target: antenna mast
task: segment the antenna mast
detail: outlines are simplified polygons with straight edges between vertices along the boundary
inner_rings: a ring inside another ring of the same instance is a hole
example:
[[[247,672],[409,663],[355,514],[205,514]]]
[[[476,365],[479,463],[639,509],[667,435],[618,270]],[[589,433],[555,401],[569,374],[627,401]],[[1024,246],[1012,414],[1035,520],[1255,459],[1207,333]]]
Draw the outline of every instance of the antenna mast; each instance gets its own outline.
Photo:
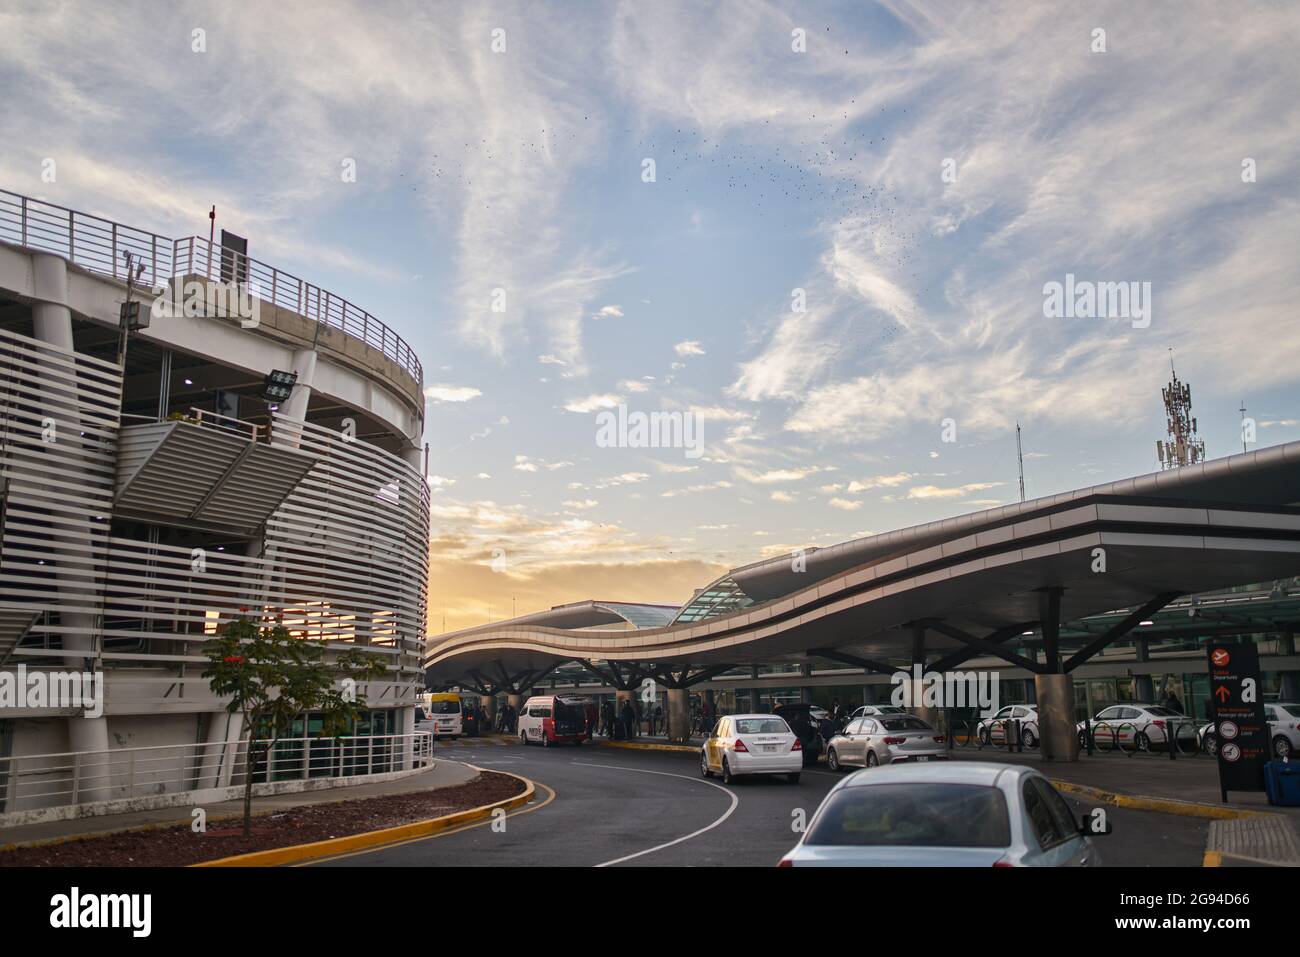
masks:
[[[1169,439],[1156,441],[1157,453],[1163,469],[1171,469],[1201,462],[1205,460],[1205,444],[1197,435],[1197,419],[1192,416],[1190,386],[1178,380],[1173,364],[1171,348],[1171,380],[1161,391],[1167,417],[1167,432]]]
[[[1022,450],[1021,443],[1021,429],[1017,420],[1016,425],[1016,440],[1019,475],[1019,485],[1020,501],[1024,502],[1026,498],[1024,479],[1024,471]]]

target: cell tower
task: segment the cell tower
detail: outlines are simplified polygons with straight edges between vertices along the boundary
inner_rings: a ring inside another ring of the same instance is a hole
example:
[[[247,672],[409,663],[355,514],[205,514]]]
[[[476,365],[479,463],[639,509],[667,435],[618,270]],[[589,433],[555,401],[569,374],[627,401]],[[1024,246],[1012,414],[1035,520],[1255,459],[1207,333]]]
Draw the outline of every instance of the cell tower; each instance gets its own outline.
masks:
[[[1167,432],[1169,439],[1156,441],[1157,455],[1164,470],[1202,462],[1205,458],[1205,442],[1197,437],[1197,419],[1191,415],[1191,399],[1190,386],[1179,381],[1174,369],[1171,349],[1171,381],[1161,390],[1167,416]]]

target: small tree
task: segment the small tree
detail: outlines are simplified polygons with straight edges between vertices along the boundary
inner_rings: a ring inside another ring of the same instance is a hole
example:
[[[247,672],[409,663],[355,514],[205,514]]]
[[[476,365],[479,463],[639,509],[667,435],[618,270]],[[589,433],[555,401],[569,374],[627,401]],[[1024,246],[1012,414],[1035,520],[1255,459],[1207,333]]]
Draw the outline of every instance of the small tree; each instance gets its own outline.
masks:
[[[202,650],[209,663],[202,673],[214,694],[230,698],[225,710],[242,715],[246,739],[243,832],[246,837],[251,831],[253,777],[258,758],[268,752],[291,727],[295,717],[308,711],[318,711],[324,716],[320,737],[340,738],[351,729],[366,700],[355,691],[358,684],[377,678],[385,671],[381,656],[356,647],[345,650],[332,662],[324,662],[325,647],[315,641],[292,637],[281,623],[261,629],[255,621],[240,618],[225,626],[218,636],[205,642]],[[259,741],[258,732],[264,730],[270,736]]]

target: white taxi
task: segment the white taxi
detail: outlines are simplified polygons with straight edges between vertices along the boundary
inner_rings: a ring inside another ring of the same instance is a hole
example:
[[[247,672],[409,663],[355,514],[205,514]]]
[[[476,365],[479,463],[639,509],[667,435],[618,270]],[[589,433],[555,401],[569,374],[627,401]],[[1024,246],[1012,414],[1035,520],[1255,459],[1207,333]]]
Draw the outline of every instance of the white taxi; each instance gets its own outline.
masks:
[[[701,747],[700,766],[704,778],[720,774],[724,783],[731,784],[740,776],[756,774],[784,774],[791,783],[798,783],[803,765],[803,750],[799,739],[782,717],[770,714],[742,714],[721,717],[715,725],[713,733]]]

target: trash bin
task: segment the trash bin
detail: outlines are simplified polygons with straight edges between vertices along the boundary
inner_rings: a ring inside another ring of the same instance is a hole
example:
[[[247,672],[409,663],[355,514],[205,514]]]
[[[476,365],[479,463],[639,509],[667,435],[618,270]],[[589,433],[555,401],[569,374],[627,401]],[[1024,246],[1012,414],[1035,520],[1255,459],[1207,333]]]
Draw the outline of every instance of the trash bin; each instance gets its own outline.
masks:
[[[1300,807],[1300,762],[1269,761],[1265,766],[1265,789],[1270,804],[1275,806]]]

